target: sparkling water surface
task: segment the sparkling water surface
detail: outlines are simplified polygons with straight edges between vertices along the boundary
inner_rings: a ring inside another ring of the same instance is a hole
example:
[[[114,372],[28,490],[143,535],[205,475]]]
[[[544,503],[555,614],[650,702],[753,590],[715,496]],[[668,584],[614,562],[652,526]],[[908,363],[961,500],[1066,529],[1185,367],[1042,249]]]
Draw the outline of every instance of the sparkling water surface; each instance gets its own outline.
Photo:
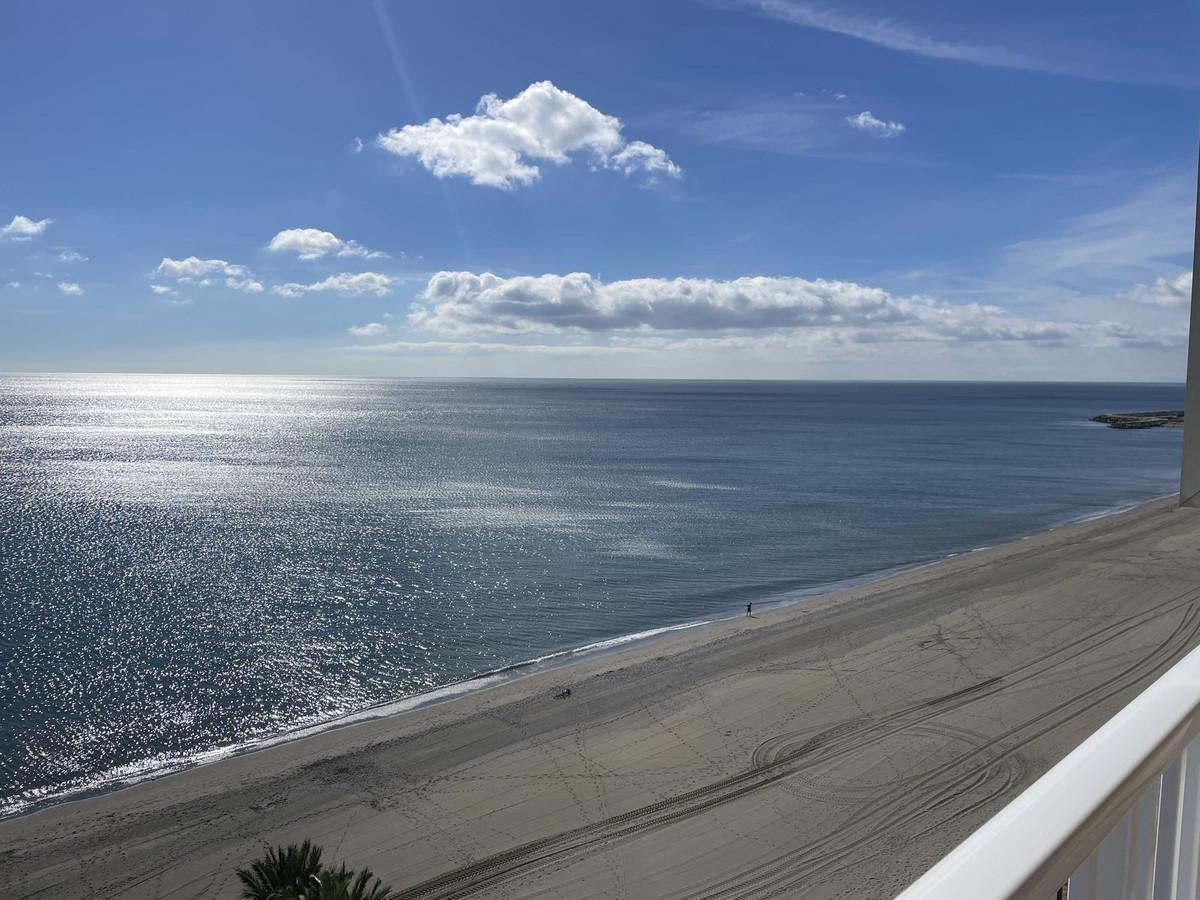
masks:
[[[104,376],[0,376],[0,815],[168,768],[531,657],[631,632],[733,612],[746,601],[782,598],[855,576],[941,557],[1175,491],[1180,443],[1178,430],[1113,431],[1086,421],[1100,411],[1182,407],[1182,385],[1111,385],[337,380],[306,377]]]

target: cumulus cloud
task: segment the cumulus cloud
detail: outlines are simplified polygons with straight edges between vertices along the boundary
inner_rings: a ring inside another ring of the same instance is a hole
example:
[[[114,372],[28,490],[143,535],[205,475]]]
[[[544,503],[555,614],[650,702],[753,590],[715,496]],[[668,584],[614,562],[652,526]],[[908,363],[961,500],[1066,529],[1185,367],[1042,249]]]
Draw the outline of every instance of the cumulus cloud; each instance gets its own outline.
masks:
[[[200,259],[194,255],[181,260],[164,257],[157,268],[154,274],[182,281],[194,281],[210,275],[222,275],[232,277],[245,277],[250,274],[247,267],[233,264],[221,259]]]
[[[150,290],[157,295],[166,295],[175,293],[174,289],[167,286],[156,284],[150,284]]]
[[[396,279],[383,273],[364,272],[362,273],[340,273],[311,284],[291,283],[275,286],[271,289],[273,293],[292,298],[308,293],[330,292],[345,295],[358,295],[371,294],[380,298],[389,293]]]
[[[253,294],[264,293],[264,287],[262,283],[252,278],[235,278],[227,277],[225,280],[225,285],[230,288]]]
[[[389,330],[388,326],[382,323],[376,322],[372,322],[359,326],[352,326],[348,328],[348,332],[355,336],[365,337],[376,336],[385,333]]]
[[[79,284],[70,282],[59,282],[57,286],[60,292],[67,295],[78,296],[82,295],[84,292],[82,288]]]
[[[679,177],[681,170],[663,150],[641,141],[627,142],[622,134],[623,124],[618,118],[602,113],[585,101],[548,81],[536,82],[511,99],[503,100],[495,94],[487,94],[479,101],[474,116],[450,115],[444,120],[434,118],[425,123],[394,128],[376,138],[378,147],[399,156],[414,157],[438,178],[466,176],[475,184],[505,189],[528,185],[540,178],[539,162],[566,165],[574,152],[588,155],[594,167],[655,176]]]
[[[1181,273],[1173,278],[1159,277],[1151,284],[1140,284],[1121,295],[1127,300],[1163,307],[1182,307],[1190,303],[1193,277],[1193,273],[1189,271]]]
[[[155,277],[169,278],[181,283],[197,285],[203,287],[210,286],[223,276],[225,286],[248,293],[262,293],[265,289],[246,266],[235,264],[219,259],[201,259],[193,255],[179,261],[168,257],[164,257],[154,272]]]
[[[15,215],[9,224],[0,228],[0,240],[25,241],[42,234],[52,222],[50,218],[34,221],[22,215]]]
[[[618,333],[792,330],[822,328],[859,334],[862,339],[1059,341],[1072,336],[1070,327],[1056,323],[1027,321],[1013,317],[999,307],[980,304],[950,305],[924,296],[897,297],[884,290],[850,282],[759,276],[722,281],[687,278],[666,279],[646,278],[605,283],[585,273],[504,278],[490,273],[438,272],[418,296],[408,316],[411,324],[445,334],[470,335],[489,333]]]
[[[70,263],[87,262],[89,258],[72,249],[63,247],[65,248],[59,248],[58,259],[63,262]]]
[[[672,177],[679,177],[681,170],[668,156],[665,151],[642,141],[631,141],[609,159],[609,166],[630,175],[639,172],[645,172],[654,175],[660,174]]]
[[[302,260],[316,260],[327,254],[332,253],[339,257],[386,258],[387,254],[380,251],[369,250],[355,241],[345,241],[330,232],[314,228],[295,228],[282,230],[273,237],[267,249],[273,252],[293,252]]]
[[[16,289],[22,287],[21,282],[17,281],[8,281],[8,287]]]
[[[882,120],[873,115],[870,111],[864,111],[854,115],[847,116],[845,121],[853,127],[857,129],[881,138],[890,138],[898,136],[906,130],[906,126],[899,122]]]

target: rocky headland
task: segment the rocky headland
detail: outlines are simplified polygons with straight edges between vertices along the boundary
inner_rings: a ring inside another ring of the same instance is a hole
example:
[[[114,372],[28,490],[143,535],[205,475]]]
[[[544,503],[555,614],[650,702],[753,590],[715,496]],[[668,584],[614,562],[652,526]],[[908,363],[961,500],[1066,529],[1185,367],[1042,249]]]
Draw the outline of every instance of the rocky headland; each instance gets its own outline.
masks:
[[[1091,421],[1102,423],[1112,428],[1125,429],[1132,429],[1162,427],[1183,427],[1184,410],[1164,410],[1160,411],[1126,412],[1122,413],[1106,413],[1092,417]]]

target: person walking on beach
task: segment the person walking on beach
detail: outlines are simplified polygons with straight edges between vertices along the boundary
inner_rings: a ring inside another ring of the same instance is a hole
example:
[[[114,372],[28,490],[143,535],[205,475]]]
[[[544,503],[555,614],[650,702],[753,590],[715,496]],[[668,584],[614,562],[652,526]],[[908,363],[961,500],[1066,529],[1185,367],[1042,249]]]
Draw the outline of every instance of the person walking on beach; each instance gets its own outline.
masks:
[[[748,601],[746,608],[746,617],[752,617],[752,603]]]

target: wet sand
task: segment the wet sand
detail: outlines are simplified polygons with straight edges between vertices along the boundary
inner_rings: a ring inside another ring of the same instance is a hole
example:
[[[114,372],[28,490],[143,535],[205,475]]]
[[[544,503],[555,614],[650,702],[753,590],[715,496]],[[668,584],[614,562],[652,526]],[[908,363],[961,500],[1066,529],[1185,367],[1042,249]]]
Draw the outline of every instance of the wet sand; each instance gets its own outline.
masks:
[[[314,838],[332,859],[372,868],[408,897],[565,898],[891,897],[1049,767],[1200,640],[1200,511],[1176,509],[1173,498],[796,604],[693,629],[425,708],[341,729],[0,823],[0,879],[13,897],[166,898],[235,897],[234,870],[270,843]]]

